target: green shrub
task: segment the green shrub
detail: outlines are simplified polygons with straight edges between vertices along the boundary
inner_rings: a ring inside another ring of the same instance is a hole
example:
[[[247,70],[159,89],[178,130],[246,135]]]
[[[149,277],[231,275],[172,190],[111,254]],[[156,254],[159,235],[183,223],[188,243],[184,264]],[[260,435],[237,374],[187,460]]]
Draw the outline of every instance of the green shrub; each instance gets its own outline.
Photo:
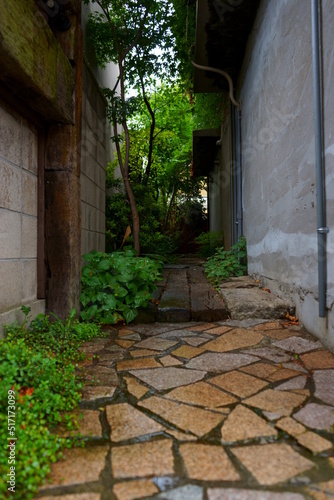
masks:
[[[205,268],[205,272],[211,282],[216,286],[224,279],[228,279],[233,276],[242,276],[247,274],[247,262],[246,239],[242,236],[237,243],[232,247],[230,251],[225,251],[223,247],[217,249],[214,255],[208,259],[204,266]]]
[[[80,399],[81,384],[75,378],[74,363],[85,356],[77,350],[82,342],[101,335],[99,328],[95,325],[82,324],[74,319],[74,310],[70,318],[64,323],[57,319],[53,323],[48,316],[39,315],[28,328],[26,324],[18,325],[11,325],[6,328],[6,338],[0,341],[0,438],[5,447],[15,436],[15,463],[8,464],[9,452],[0,454],[0,498],[32,499],[50,471],[50,464],[60,457],[62,449],[71,446],[71,441],[52,434],[52,427],[61,422],[73,426],[73,418],[67,412],[76,408]],[[9,466],[15,466],[15,493],[8,491]],[[8,393],[10,396],[11,408],[9,404]],[[27,312],[29,308],[23,308]]]
[[[211,231],[209,232],[204,232],[195,238],[195,243],[200,244],[199,248],[196,252],[202,257],[208,257],[213,256],[217,248],[223,245],[223,232],[221,231],[219,232]]]
[[[83,256],[87,262],[82,271],[82,291],[80,299],[83,308],[81,314],[82,319],[98,321],[102,323],[113,324],[124,320],[128,323],[136,318],[138,314],[138,308],[147,306],[153,292],[156,288],[155,282],[160,278],[160,273],[163,263],[158,260],[152,260],[146,257],[137,257],[133,249],[127,249],[109,254],[95,251]]]

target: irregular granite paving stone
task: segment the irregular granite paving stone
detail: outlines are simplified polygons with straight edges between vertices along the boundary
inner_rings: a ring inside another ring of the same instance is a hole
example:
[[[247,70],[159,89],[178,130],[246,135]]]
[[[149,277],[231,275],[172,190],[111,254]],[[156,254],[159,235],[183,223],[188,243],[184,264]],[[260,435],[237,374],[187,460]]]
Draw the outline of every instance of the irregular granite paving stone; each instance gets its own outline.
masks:
[[[282,391],[276,391],[272,389],[266,389],[259,393],[244,400],[244,403],[253,407],[263,410],[280,414],[282,416],[287,416],[291,414],[294,408],[299,407],[305,401],[306,397],[298,394]]]
[[[200,323],[196,325],[196,323],[194,323],[194,325],[187,328],[187,329],[193,331],[191,332],[202,331],[207,330],[218,326],[214,323]]]
[[[207,334],[218,336],[227,332],[231,330],[232,328],[232,326],[216,326],[213,328],[207,328],[205,329],[205,333],[209,333]]]
[[[129,352],[129,353],[133,358],[146,357],[151,356],[155,356],[157,355],[156,351],[151,350],[147,349],[138,349]]]
[[[307,374],[308,372],[301,364],[295,361],[288,363],[284,363],[281,365],[285,368]]]
[[[76,485],[98,481],[101,473],[105,467],[107,454],[109,450],[109,446],[105,445],[106,446],[98,446],[82,448],[75,448],[64,451],[64,460],[51,464],[51,476],[52,483],[44,485],[39,491],[45,491],[60,486],[65,486]]]
[[[313,500],[329,500],[333,498],[334,498],[334,480],[330,480],[330,481],[319,483],[315,485],[311,485],[307,490],[312,496]]]
[[[308,352],[322,347],[322,343],[319,341],[310,341],[301,337],[294,336],[284,340],[273,342],[273,345],[283,350],[299,354]]]
[[[186,432],[190,432],[199,437],[203,436],[209,432],[219,424],[226,418],[226,415],[212,412],[207,410],[168,400],[161,397],[153,396],[138,404],[139,407],[145,408],[158,415],[164,419],[167,422]]]
[[[174,459],[172,449],[173,439],[163,439],[155,441],[146,442],[123,446],[111,447],[111,461],[112,473],[115,478],[128,478],[145,477],[160,476],[174,474]]]
[[[175,400],[180,402],[211,408],[228,405],[238,402],[237,399],[204,382],[198,382],[185,387],[181,387],[173,390],[163,396],[167,399]]]
[[[190,384],[199,381],[205,377],[206,373],[205,371],[187,370],[183,368],[167,367],[162,368],[157,368],[146,370],[140,370],[130,371],[131,374],[145,383],[158,390],[164,390]]]
[[[135,345],[136,348],[145,348],[154,350],[163,351],[168,349],[172,347],[178,343],[177,341],[170,340],[166,340],[162,338],[152,337],[154,338],[149,338],[140,342]]]
[[[332,430],[334,423],[334,407],[332,407],[315,403],[308,403],[298,412],[293,415],[295,419],[307,426],[314,429],[325,430]]]
[[[119,371],[125,371],[141,369],[148,369],[161,367],[161,364],[151,357],[143,357],[145,358],[141,358],[130,360],[125,360],[118,362],[116,367],[118,372]]]
[[[293,331],[289,331],[288,329],[272,329],[274,330],[268,329],[261,332],[266,336],[272,338],[270,339],[278,340],[278,341],[287,339],[291,337],[295,337],[297,332]]]
[[[111,428],[111,441],[118,442],[136,438],[142,436],[149,435],[161,432],[164,430],[163,426],[130,405],[125,403],[107,406],[106,411],[107,419]]]
[[[232,393],[241,398],[249,397],[250,396],[262,389],[269,384],[265,381],[260,380],[254,377],[241,372],[233,371],[208,379],[207,382],[213,384],[228,392]]]
[[[224,447],[211,445],[195,443],[180,444],[179,449],[189,478],[201,481],[236,481],[240,479],[240,477],[223,448]]]
[[[281,384],[274,389],[277,390],[281,390],[283,391],[297,389],[304,389],[307,381],[307,377],[302,375],[294,378],[288,381]]]
[[[89,384],[89,385],[114,387],[119,385],[119,380],[116,372],[114,368],[105,367],[105,366],[94,365],[93,367],[86,370],[84,374],[85,379]]]
[[[149,480],[139,480],[135,481],[128,481],[115,484],[113,488],[114,495],[116,496],[117,500],[132,500],[140,498],[147,498],[159,492],[159,490],[153,482]]]
[[[77,415],[78,427],[72,430],[66,428],[60,432],[62,437],[67,437],[80,435],[81,437],[100,438],[102,437],[102,429],[100,421],[100,412],[95,410],[80,410]]]
[[[296,437],[298,443],[309,450],[314,454],[319,453],[333,449],[333,444],[331,442],[315,433],[311,431],[308,431]]]
[[[314,372],[313,377],[315,385],[315,397],[319,398],[324,402],[330,405],[334,405],[334,370],[320,370]]]
[[[306,459],[296,452],[288,444],[272,444],[256,445],[233,448],[231,451],[243,465],[255,478],[260,485],[274,485],[288,480],[314,467],[314,463]]]
[[[278,369],[269,376],[267,380],[271,382],[276,382],[294,377],[296,377],[300,374],[297,371],[284,368],[285,367],[278,367]]]
[[[81,402],[94,401],[101,399],[108,398],[112,398],[115,392],[116,388],[116,387],[109,386],[103,387],[105,386],[85,386],[82,390],[82,398]]]
[[[285,417],[276,422],[276,427],[286,432],[294,437],[296,437],[306,432],[307,430],[304,426],[297,422],[293,418],[289,417]]]
[[[291,361],[292,357],[292,356],[283,351],[280,350],[274,347],[263,347],[261,348],[257,348],[249,349],[246,351],[242,351],[246,354],[249,354],[260,357],[260,358],[264,358],[274,362],[275,363],[281,363]]]
[[[168,367],[172,366],[176,366],[183,365],[183,363],[179,360],[170,355],[168,355],[161,358],[159,358],[159,360],[163,366]]]
[[[321,369],[334,368],[334,355],[326,350],[317,351],[301,355],[300,357],[303,363],[308,370],[314,370]]]
[[[218,352],[225,352],[243,348],[256,345],[263,339],[263,335],[257,332],[245,329],[238,328],[230,331],[221,336],[214,340],[206,344],[205,348],[209,351]]]
[[[281,493],[256,490],[252,490],[229,488],[224,489],[218,488],[209,488],[207,491],[208,500],[304,500],[304,496],[300,494],[296,493],[286,492]]]
[[[193,359],[186,365],[186,369],[197,370],[205,370],[209,372],[216,372],[220,373],[223,372],[231,371],[235,369],[255,362],[260,359],[252,355],[242,354],[212,353],[205,353]]]
[[[195,347],[188,345],[183,345],[171,353],[174,357],[175,356],[187,359],[191,359],[205,352],[206,348],[206,347],[203,348],[199,347]]]
[[[265,321],[253,327],[254,330],[264,330],[266,331],[271,330],[276,330],[283,329],[282,323],[281,323],[278,321]]]
[[[199,336],[197,337],[182,337],[182,340],[186,342],[188,344],[195,347],[199,346],[205,343],[206,342],[208,342],[208,338],[202,337],[203,336]]]
[[[124,379],[126,383],[128,392],[134,396],[138,399],[139,399],[148,392],[149,392],[149,389],[141,384],[135,379],[131,377],[124,377]]]
[[[197,441],[197,437],[191,434],[178,431],[172,429],[168,429],[166,426],[165,431],[166,433],[175,438],[176,438],[177,441]]]
[[[187,485],[172,490],[166,491],[156,496],[160,498],[164,500],[203,500],[203,488],[199,486],[195,485]]]
[[[228,416],[222,426],[221,433],[222,441],[232,443],[237,441],[241,441],[263,437],[277,437],[277,431],[262,418],[257,415],[251,410],[239,404]]]
[[[262,362],[254,364],[248,367],[242,367],[240,370],[247,373],[268,381],[275,382],[289,378],[296,377],[300,374],[296,371],[288,369],[285,369],[279,365],[279,366]]]
[[[121,347],[126,349],[131,347],[135,342],[136,341],[124,340],[116,340],[115,342]]]
[[[169,339],[169,338],[182,339],[182,341],[184,337],[192,337],[194,336],[194,332],[192,331],[187,331],[187,329],[183,330],[178,330],[168,331],[161,334],[156,338]]]

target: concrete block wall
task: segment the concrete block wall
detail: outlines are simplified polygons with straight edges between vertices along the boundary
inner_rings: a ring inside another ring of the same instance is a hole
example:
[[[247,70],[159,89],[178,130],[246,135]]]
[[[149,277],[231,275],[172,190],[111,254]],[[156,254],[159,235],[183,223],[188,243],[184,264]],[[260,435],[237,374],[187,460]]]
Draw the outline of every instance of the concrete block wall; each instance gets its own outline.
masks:
[[[0,329],[3,324],[24,318],[20,310],[22,304],[32,307],[34,314],[45,311],[45,300],[37,300],[37,215],[38,193],[38,136],[34,127],[21,117],[0,102],[0,195]]]
[[[92,250],[105,251],[105,183],[106,167],[110,157],[109,152],[109,138],[111,134],[107,136],[106,107],[105,101],[94,76],[89,69],[87,64],[84,65],[83,86],[82,132],[81,163],[81,205],[82,235],[81,242],[82,254],[88,253]]]
[[[298,316],[307,329],[324,341],[327,346],[334,348],[334,189],[334,104],[333,95],[334,73],[334,54],[332,34],[334,19],[334,3],[330,0],[322,1],[323,18],[324,100],[327,221],[330,231],[328,236],[327,289],[328,318],[322,319],[318,317],[318,292],[317,233],[314,136],[311,21],[311,3],[286,0],[263,0],[249,41],[241,75],[238,83],[242,106],[244,230],[247,239],[249,270],[250,274],[261,277],[269,288],[278,293],[287,294],[295,301]]]

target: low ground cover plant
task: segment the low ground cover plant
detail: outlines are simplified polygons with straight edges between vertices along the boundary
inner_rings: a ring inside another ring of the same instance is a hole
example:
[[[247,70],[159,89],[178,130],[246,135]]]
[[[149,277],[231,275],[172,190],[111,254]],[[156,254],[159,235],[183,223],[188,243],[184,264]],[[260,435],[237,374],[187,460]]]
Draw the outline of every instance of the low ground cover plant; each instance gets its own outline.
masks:
[[[230,251],[227,251],[222,247],[216,250],[213,256],[209,257],[204,265],[206,274],[212,284],[217,287],[220,282],[234,276],[242,276],[247,274],[247,258],[246,241],[245,237],[241,237],[237,243],[233,245]]]
[[[0,454],[0,498],[32,499],[50,471],[50,464],[60,457],[63,449],[72,445],[73,441],[61,438],[51,432],[61,422],[72,428],[75,423],[73,417],[66,413],[75,409],[80,399],[80,391],[82,386],[75,376],[75,364],[85,357],[78,349],[82,342],[87,341],[103,335],[97,325],[80,323],[74,319],[75,311],[72,311],[70,318],[64,323],[57,319],[52,322],[50,316],[38,315],[31,324],[11,325],[6,328],[5,338],[0,340],[0,438],[6,452]],[[10,481],[15,484],[13,488]]]
[[[94,251],[83,256],[87,263],[82,270],[82,291],[80,299],[82,306],[81,318],[86,321],[92,320],[107,324],[114,324],[121,320],[128,323],[136,318],[140,307],[146,307],[151,299],[152,293],[156,288],[155,282],[159,279],[163,265],[162,261],[145,257],[138,257],[133,249],[127,248],[123,251],[118,251],[111,253],[98,252]]]
[[[220,248],[223,244],[223,232],[221,231],[218,232],[214,231],[207,231],[209,232],[204,232],[197,236],[194,241],[199,245],[197,252],[201,257],[205,258],[212,257],[219,246]]]

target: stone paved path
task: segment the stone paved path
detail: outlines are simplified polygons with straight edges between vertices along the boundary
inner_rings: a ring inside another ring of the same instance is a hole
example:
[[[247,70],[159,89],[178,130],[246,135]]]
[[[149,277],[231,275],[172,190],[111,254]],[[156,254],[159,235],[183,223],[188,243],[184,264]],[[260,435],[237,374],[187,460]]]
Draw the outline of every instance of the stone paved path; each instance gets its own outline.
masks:
[[[88,385],[83,390],[82,417],[78,419],[81,435],[86,441],[86,448],[78,446],[65,452],[65,460],[52,465],[52,482],[41,489],[40,494],[44,499],[81,500],[115,499],[122,500],[159,498],[169,500],[271,500],[334,499],[334,356],[300,327],[280,321],[254,321],[235,322],[134,325],[110,330],[110,337],[85,344],[86,360],[80,370]]]

